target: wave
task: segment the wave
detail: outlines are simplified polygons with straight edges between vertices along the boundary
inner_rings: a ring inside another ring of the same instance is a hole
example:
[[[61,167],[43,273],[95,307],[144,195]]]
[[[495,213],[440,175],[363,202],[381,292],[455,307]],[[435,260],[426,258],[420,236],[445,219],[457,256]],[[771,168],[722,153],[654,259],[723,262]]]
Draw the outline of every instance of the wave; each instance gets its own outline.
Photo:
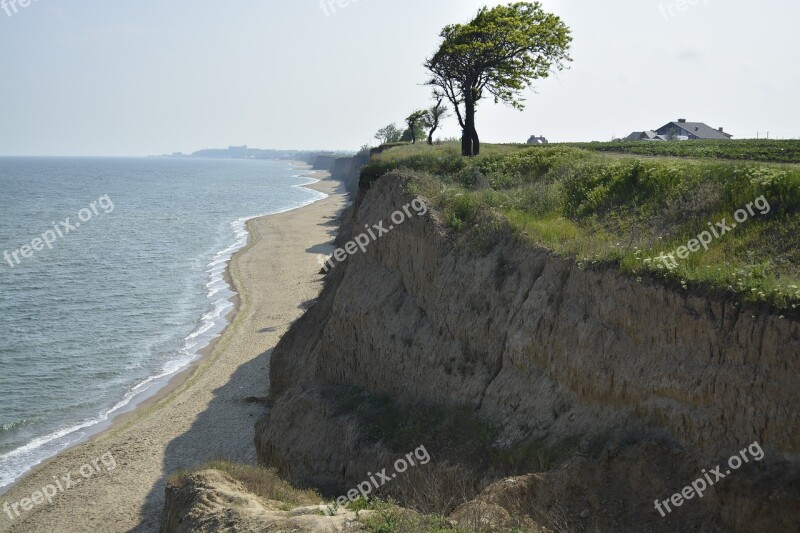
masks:
[[[215,254],[205,270],[207,276],[206,291],[209,300],[222,293],[211,305],[211,309],[203,314],[197,327],[184,339],[176,357],[165,363],[157,374],[150,376],[133,386],[114,406],[95,417],[61,428],[46,435],[35,438],[24,445],[4,454],[0,454],[0,494],[8,490],[13,483],[35,466],[98,432],[97,427],[111,419],[127,407],[131,409],[152,395],[169,382],[169,378],[180,372],[200,357],[200,351],[221,335],[228,323],[227,316],[234,306],[233,299],[237,294],[224,277],[232,256],[247,245],[249,237],[247,222],[253,219],[286,212],[301,208],[328,197],[325,193],[311,189],[306,189],[314,193],[314,197],[286,208],[252,216],[238,218],[229,224],[235,237],[233,243]],[[302,175],[294,175],[293,178],[306,178],[310,181],[291,186],[303,188],[320,180]]]

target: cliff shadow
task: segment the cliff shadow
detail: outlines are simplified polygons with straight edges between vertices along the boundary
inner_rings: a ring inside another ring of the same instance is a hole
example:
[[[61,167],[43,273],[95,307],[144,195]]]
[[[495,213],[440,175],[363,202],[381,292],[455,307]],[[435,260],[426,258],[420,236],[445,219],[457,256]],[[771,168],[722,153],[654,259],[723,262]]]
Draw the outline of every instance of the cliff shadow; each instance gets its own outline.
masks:
[[[193,423],[190,429],[173,440],[167,445],[160,478],[150,491],[140,511],[145,518],[135,527],[129,531],[133,533],[159,532],[167,481],[170,475],[180,470],[191,469],[213,460],[227,460],[256,465],[256,451],[253,443],[255,421],[267,413],[265,401],[268,390],[268,378],[269,360],[273,350],[271,348],[238,368],[227,383],[213,391],[213,398],[208,406]]]

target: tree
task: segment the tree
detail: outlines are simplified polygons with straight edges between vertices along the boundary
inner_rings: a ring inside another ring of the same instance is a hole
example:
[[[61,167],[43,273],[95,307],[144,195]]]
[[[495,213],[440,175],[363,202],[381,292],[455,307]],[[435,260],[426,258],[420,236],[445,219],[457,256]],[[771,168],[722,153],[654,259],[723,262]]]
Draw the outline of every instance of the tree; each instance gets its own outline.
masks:
[[[399,141],[402,135],[401,130],[394,124],[390,124],[382,128],[375,134],[375,138],[379,140],[383,144],[393,143]]]
[[[429,129],[428,140],[428,145],[433,145],[433,137],[435,132],[439,127],[442,120],[448,116],[447,108],[443,104],[446,95],[438,91],[434,91],[433,97],[436,101],[436,104],[428,109],[425,119],[426,125]]]
[[[401,139],[409,141],[413,144],[416,143],[417,137],[424,138],[424,130],[426,126],[426,122],[427,110],[416,110],[405,119],[407,126],[408,126]]]
[[[517,2],[504,6],[481,8],[473,20],[465,24],[448,25],[440,33],[442,42],[437,52],[424,63],[431,76],[427,84],[441,90],[453,106],[462,131],[462,154],[466,156],[479,155],[480,143],[475,124],[475,115],[478,102],[488,94],[494,97],[495,103],[502,102],[520,110],[524,108],[523,89],[531,88],[534,80],[548,77],[552,69],[563,70],[571,59],[567,53],[572,40],[569,29],[558,16],[545,12],[539,2]]]

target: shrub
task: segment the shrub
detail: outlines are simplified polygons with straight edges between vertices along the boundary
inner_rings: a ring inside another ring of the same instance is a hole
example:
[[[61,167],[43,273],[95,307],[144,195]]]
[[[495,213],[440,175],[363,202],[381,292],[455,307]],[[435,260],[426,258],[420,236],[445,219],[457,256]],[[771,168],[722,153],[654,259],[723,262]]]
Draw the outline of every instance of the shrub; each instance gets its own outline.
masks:
[[[755,141],[694,142],[666,143],[600,143],[538,146],[484,145],[481,157],[461,158],[457,143],[433,147],[419,145],[394,148],[378,155],[364,171],[364,180],[373,181],[389,170],[412,169],[410,188],[440,208],[447,228],[458,233],[469,231],[478,249],[488,250],[485,236],[499,237],[487,229],[487,217],[503,217],[535,243],[576,258],[581,265],[613,265],[639,279],[645,273],[671,282],[736,293],[745,301],[767,301],[782,309],[800,309],[800,301],[791,287],[800,284],[800,267],[793,239],[784,236],[800,234],[800,165],[767,163],[761,161],[800,161],[800,141]],[[768,215],[758,215],[732,233],[714,241],[712,250],[697,252],[671,271],[646,260],[682,245],[708,228],[707,223],[733,219],[733,213],[763,195],[772,209]],[[752,272],[769,259],[771,266],[763,276],[739,276],[736,272]]]

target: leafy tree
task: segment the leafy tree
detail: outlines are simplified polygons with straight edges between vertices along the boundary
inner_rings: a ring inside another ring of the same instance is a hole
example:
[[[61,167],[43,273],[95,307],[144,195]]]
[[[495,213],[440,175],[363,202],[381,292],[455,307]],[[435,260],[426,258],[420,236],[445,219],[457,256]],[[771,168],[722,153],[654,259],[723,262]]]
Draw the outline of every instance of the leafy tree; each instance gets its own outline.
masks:
[[[431,76],[427,84],[441,90],[453,106],[462,131],[462,154],[466,156],[479,155],[480,143],[475,124],[475,116],[477,103],[488,94],[494,97],[495,102],[502,102],[520,110],[524,108],[523,90],[531,87],[534,80],[548,77],[552,69],[562,70],[571,59],[567,53],[572,40],[569,29],[558,16],[545,12],[539,2],[517,2],[502,6],[481,8],[473,20],[465,24],[448,25],[440,33],[442,42],[437,52],[424,63]]]
[[[443,104],[445,98],[444,94],[438,91],[434,91],[434,99],[436,99],[436,104],[428,109],[425,119],[426,125],[429,129],[428,140],[428,145],[433,145],[433,137],[435,132],[439,127],[442,120],[448,116],[448,110]]]
[[[385,144],[392,143],[400,141],[402,135],[402,131],[394,124],[390,124],[382,128],[375,134],[375,138],[379,140],[381,144]]]
[[[402,137],[401,140],[416,143],[417,138],[424,138],[425,133],[427,110],[416,110],[405,119],[407,126],[407,128]]]

